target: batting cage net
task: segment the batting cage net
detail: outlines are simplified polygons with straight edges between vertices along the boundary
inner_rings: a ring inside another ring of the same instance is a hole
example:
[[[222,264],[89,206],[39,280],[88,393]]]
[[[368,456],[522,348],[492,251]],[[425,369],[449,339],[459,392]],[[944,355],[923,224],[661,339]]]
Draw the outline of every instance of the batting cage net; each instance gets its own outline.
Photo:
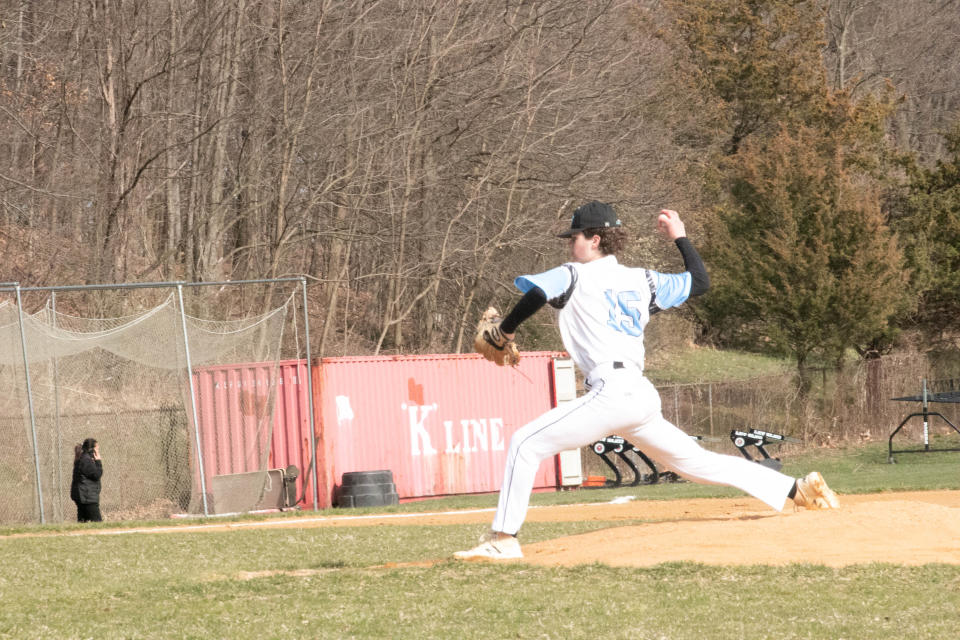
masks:
[[[87,437],[99,441],[104,470],[100,507],[107,520],[164,518],[176,514],[214,514],[217,480],[230,477],[230,511],[247,511],[256,507],[269,487],[268,460],[273,429],[278,366],[284,348],[288,357],[303,358],[303,317],[296,312],[296,289],[273,308],[216,320],[216,316],[243,314],[242,305],[222,305],[222,292],[172,287],[157,290],[148,309],[112,317],[84,317],[61,310],[73,306],[119,308],[125,300],[116,290],[102,293],[83,291],[84,305],[69,304],[72,293],[56,292],[27,313],[14,302],[0,303],[0,381],[7,391],[0,398],[0,481],[6,492],[0,503],[0,523],[59,522],[75,520],[77,511],[70,495],[75,449]],[[141,308],[147,295],[129,295]],[[91,305],[90,297],[99,295],[104,298]]]

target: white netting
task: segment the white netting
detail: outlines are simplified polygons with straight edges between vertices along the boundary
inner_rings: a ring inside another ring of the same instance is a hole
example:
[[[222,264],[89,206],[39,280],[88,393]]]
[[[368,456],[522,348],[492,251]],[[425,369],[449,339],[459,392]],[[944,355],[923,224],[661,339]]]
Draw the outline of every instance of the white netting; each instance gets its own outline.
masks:
[[[276,377],[281,345],[295,296],[269,312],[236,320],[212,320],[182,314],[172,294],[161,303],[141,313],[110,318],[89,318],[58,312],[48,302],[38,313],[24,314],[22,339],[18,306],[9,302],[0,303],[0,383],[9,391],[0,398],[0,438],[16,444],[0,453],[0,482],[13,490],[0,504],[0,522],[35,522],[39,520],[37,466],[45,521],[73,520],[77,512],[69,497],[74,445],[89,436],[100,440],[104,469],[101,509],[109,520],[160,517],[181,512],[216,513],[216,484],[226,477],[230,478],[229,503],[232,511],[256,508],[263,496],[273,423]],[[25,359],[28,365],[31,394],[27,397]],[[197,407],[198,430],[194,428],[193,402]],[[198,445],[202,454],[204,472],[201,480]],[[32,400],[34,422],[31,426],[28,400]],[[205,308],[201,300],[190,308]],[[188,353],[193,375],[188,376]]]
[[[141,314],[119,318],[83,318],[52,311],[49,305],[40,312],[23,316],[25,340],[28,346],[28,363],[43,362],[87,352],[99,348],[126,360],[161,369],[178,369],[184,366],[182,350],[157,351],[157,337],[172,345],[178,340],[183,343],[183,320],[172,295],[164,303]],[[287,304],[258,317],[237,320],[215,321],[186,316],[186,330],[192,364],[199,365],[222,362],[228,353],[252,349],[266,353],[275,339],[264,331],[279,315],[281,327]],[[20,341],[20,328],[17,307],[5,302],[0,307],[0,339],[3,343]],[[5,350],[0,353],[0,365],[19,365],[23,363],[22,350]]]

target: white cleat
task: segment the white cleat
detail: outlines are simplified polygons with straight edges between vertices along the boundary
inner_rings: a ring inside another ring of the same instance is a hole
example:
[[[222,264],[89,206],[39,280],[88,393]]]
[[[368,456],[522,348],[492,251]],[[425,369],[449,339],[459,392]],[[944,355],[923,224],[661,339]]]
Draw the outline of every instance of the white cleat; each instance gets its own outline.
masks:
[[[798,480],[796,484],[797,489],[793,501],[797,507],[804,507],[808,509],[839,509],[839,501],[836,495],[828,486],[820,473],[815,471]]]
[[[511,560],[524,558],[519,542],[516,537],[498,532],[490,532],[482,537],[479,545],[469,550],[454,552],[454,559],[465,560]]]

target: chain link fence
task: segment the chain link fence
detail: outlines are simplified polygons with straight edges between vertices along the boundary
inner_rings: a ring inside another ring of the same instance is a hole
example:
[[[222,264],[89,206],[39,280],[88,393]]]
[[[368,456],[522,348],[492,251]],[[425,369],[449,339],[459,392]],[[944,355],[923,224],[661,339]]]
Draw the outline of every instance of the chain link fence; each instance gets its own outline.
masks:
[[[813,390],[804,398],[794,372],[735,381],[658,385],[664,417],[690,435],[703,437],[699,444],[710,450],[731,455],[741,455],[730,439],[731,431],[757,429],[799,439],[800,444],[777,444],[767,448],[772,456],[806,447],[870,441],[884,441],[907,415],[920,410],[920,404],[893,400],[898,397],[918,395],[925,380],[930,392],[960,390],[960,378],[930,378],[933,374],[929,361],[923,354],[907,353],[858,362],[839,371],[832,369],[815,369]],[[604,475],[610,470],[589,446],[582,449],[585,474]],[[920,442],[922,438],[922,421],[907,423],[897,436],[898,440]],[[939,404],[936,409],[955,425],[960,425],[960,404]],[[955,433],[946,424],[930,423],[935,435],[956,438]],[[610,456],[626,479],[632,479],[632,472],[615,456]],[[638,460],[642,472],[648,472]]]

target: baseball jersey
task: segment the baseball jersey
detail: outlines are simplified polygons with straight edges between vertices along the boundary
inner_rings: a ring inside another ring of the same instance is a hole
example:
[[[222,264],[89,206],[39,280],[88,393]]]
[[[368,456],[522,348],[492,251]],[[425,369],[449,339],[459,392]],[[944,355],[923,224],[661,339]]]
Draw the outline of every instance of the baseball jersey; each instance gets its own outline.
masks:
[[[652,313],[680,305],[689,297],[692,280],[690,273],[664,274],[641,268],[632,268],[619,264],[615,256],[609,255],[586,263],[571,262],[542,273],[517,277],[513,283],[523,294],[535,287],[543,291],[549,303],[559,310],[558,324],[565,349],[580,369],[587,375],[600,363],[619,361],[633,364],[643,370],[645,354],[643,340],[644,329]]]

